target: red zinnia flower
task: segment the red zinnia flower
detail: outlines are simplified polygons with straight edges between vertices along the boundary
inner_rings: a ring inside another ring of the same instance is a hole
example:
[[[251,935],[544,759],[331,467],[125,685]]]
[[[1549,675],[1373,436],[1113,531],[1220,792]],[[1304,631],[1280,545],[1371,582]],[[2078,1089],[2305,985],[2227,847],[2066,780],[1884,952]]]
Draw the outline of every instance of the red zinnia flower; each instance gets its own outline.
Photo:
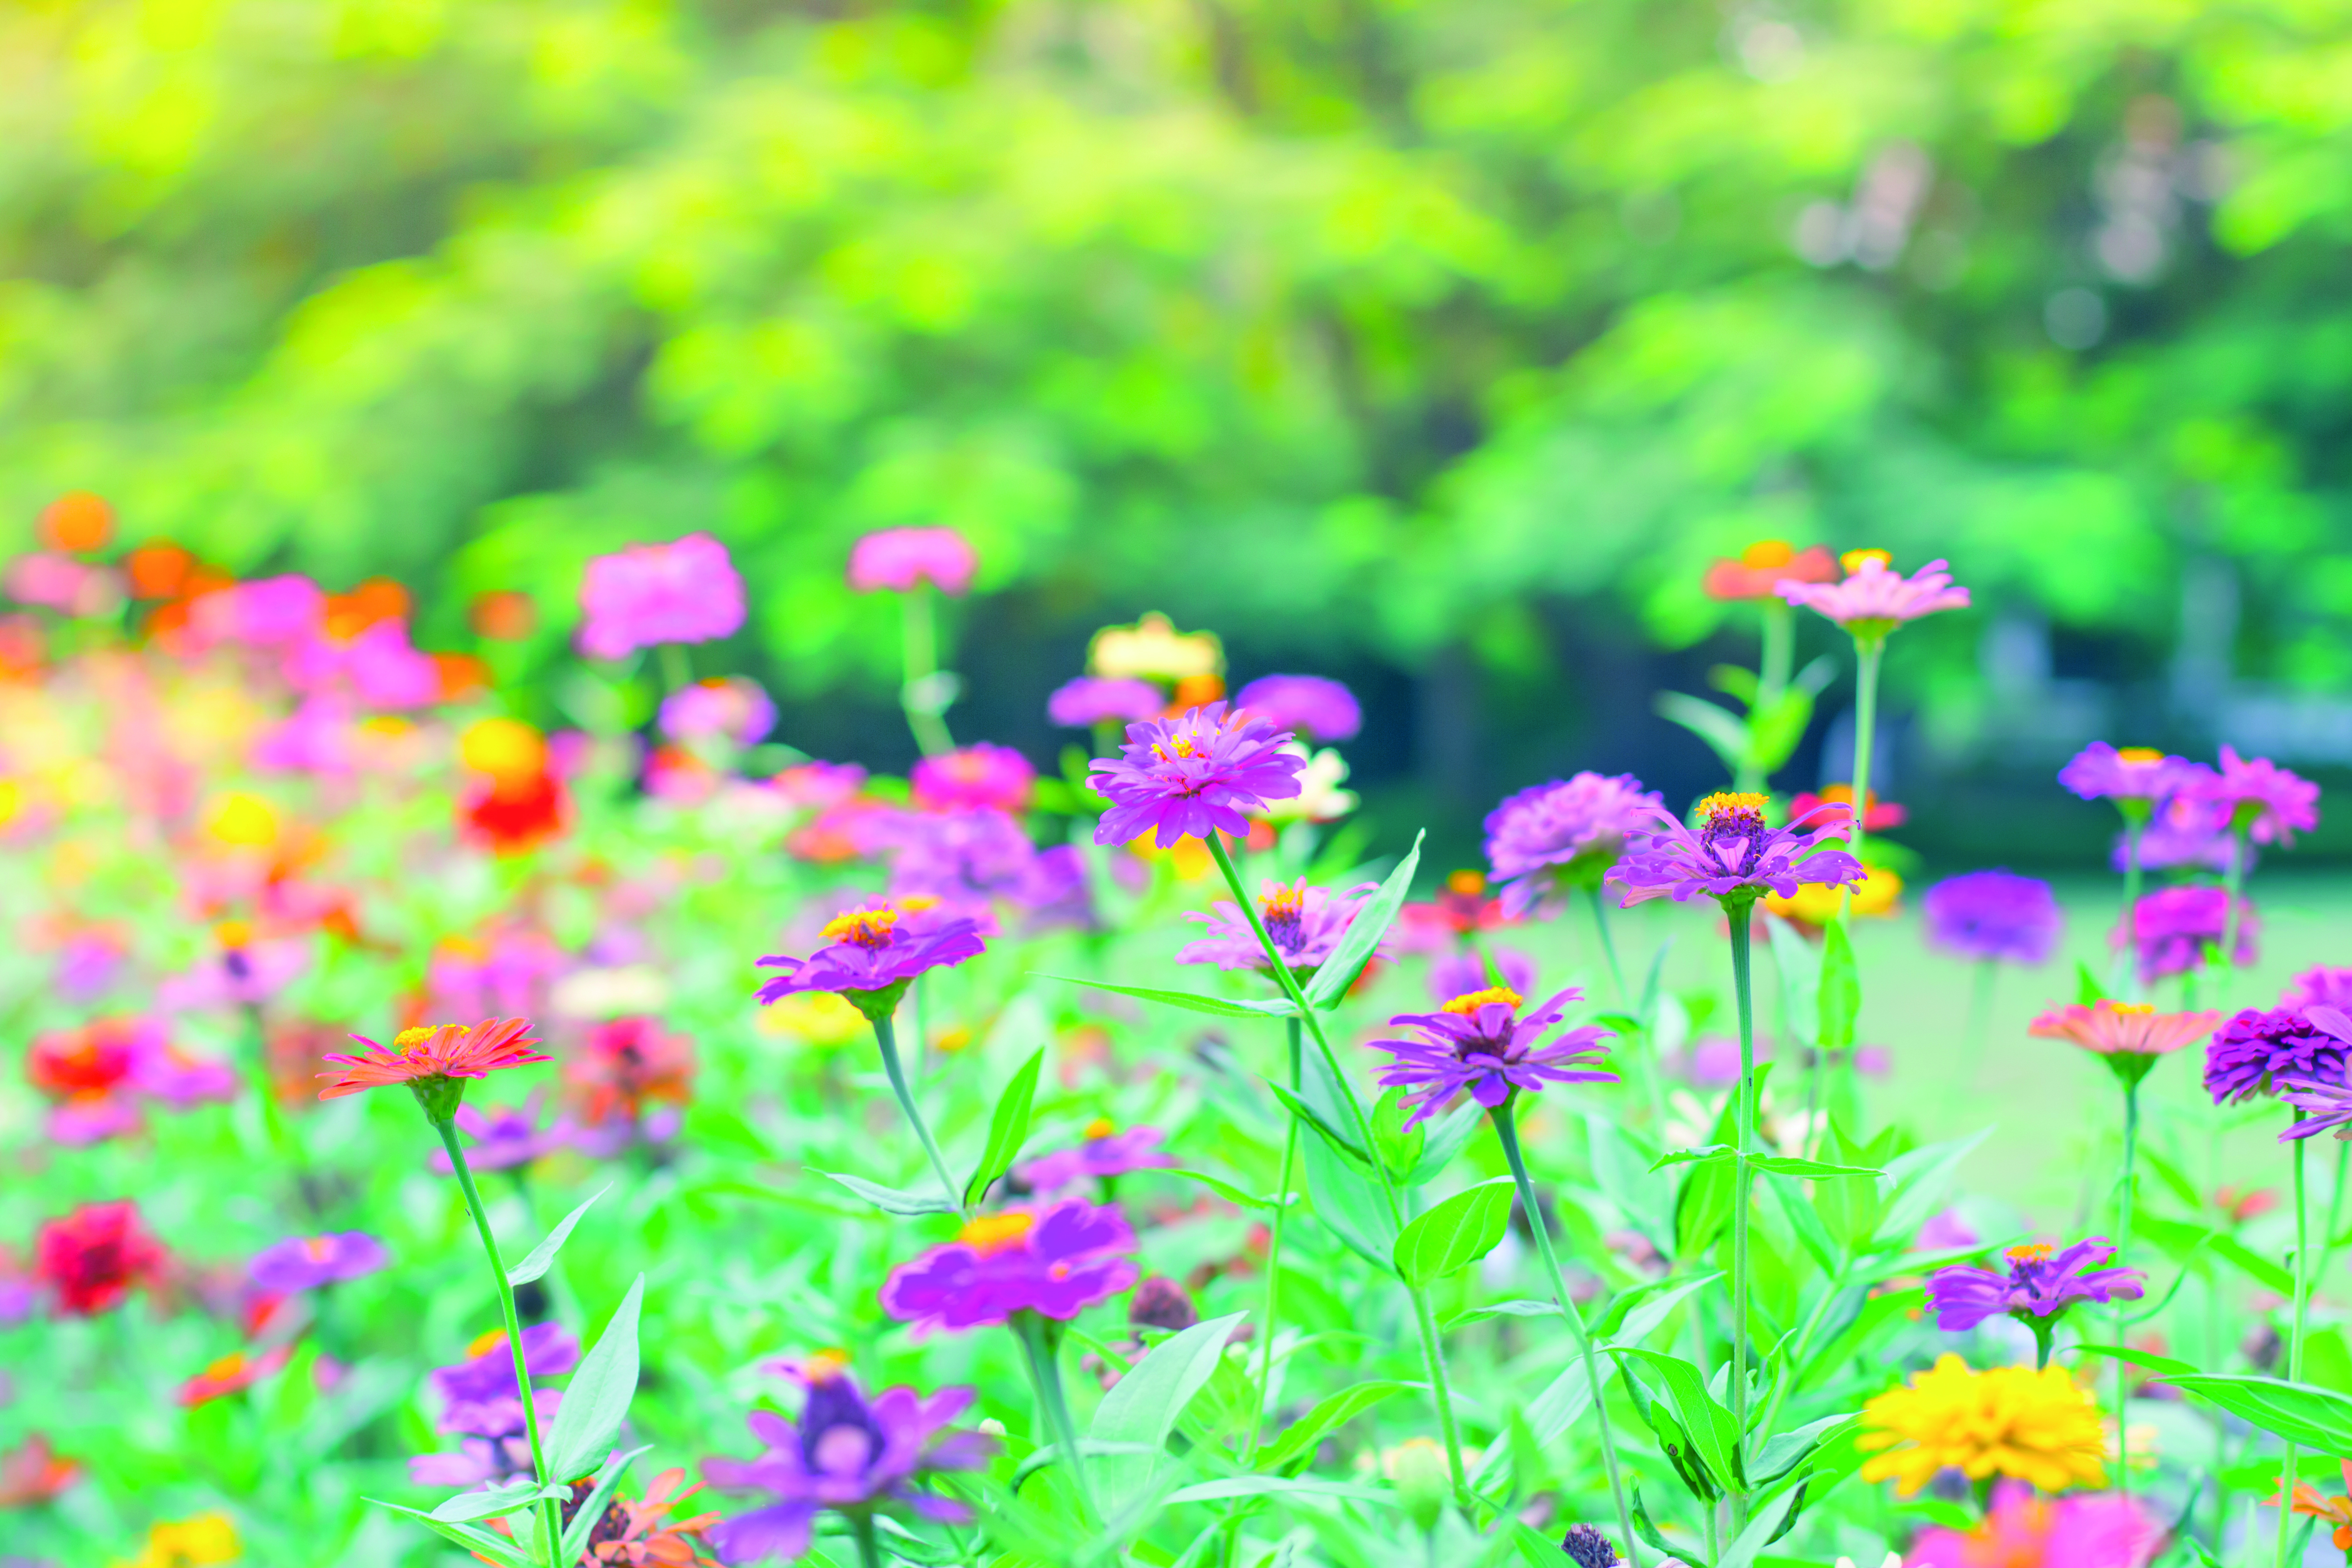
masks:
[[[16,1448],[0,1456],[0,1510],[27,1507],[57,1497],[82,1475],[84,1467],[77,1460],[57,1455],[47,1436],[36,1432]]]
[[[648,1101],[666,1100],[681,1105],[690,1102],[696,1061],[693,1039],[688,1035],[666,1031],[656,1019],[633,1015],[602,1023],[588,1032],[585,1050],[568,1058],[562,1069],[564,1081],[583,1121],[593,1126],[618,1119],[636,1120]]]
[[[541,1042],[528,1036],[528,1019],[485,1020],[475,1026],[441,1025],[414,1027],[399,1032],[389,1049],[364,1037],[352,1036],[371,1049],[362,1056],[329,1054],[324,1059],[346,1070],[316,1075],[330,1081],[319,1098],[335,1098],[378,1087],[409,1085],[434,1121],[446,1122],[454,1112],[463,1087],[455,1080],[485,1078],[489,1071],[553,1059],[532,1049]]]
[[[190,1408],[237,1392],[280,1369],[293,1353],[291,1344],[282,1344],[250,1357],[241,1351],[233,1352],[210,1363],[201,1373],[184,1382],[174,1393],[175,1403]]]
[[[91,1316],[118,1306],[133,1286],[151,1282],[165,1260],[165,1251],[145,1227],[132,1201],[120,1200],[79,1206],[65,1218],[45,1222],[36,1237],[34,1259],[35,1278],[53,1289],[59,1310],[70,1315]]]

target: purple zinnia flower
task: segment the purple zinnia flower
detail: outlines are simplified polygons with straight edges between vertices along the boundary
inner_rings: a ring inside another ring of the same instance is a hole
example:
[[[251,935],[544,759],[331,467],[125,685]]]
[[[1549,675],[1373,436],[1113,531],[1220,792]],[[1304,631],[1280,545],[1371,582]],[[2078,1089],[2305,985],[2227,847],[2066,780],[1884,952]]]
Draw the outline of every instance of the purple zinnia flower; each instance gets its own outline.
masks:
[[[2047,961],[2061,934],[2063,917],[2047,882],[2000,869],[1972,872],[1940,882],[1921,901],[1930,943],[1969,958],[2037,965]]]
[[[2291,844],[2294,830],[2310,831],[2317,826],[2316,804],[2320,787],[2265,759],[2243,759],[2227,743],[2220,748],[2220,772],[2205,773],[2186,789],[2191,797],[2225,810],[2232,830],[2245,832],[2258,844]]]
[[[1035,1209],[1013,1209],[976,1217],[950,1242],[929,1249],[891,1271],[880,1296],[887,1314],[923,1331],[938,1329],[961,1330],[1004,1323],[1015,1311],[1031,1310],[1063,1321],[1134,1285],[1138,1268],[1127,1256],[1138,1247],[1133,1232],[1119,1209],[1069,1197]]]
[[[1927,1287],[1928,1304],[1937,1313],[1938,1327],[1946,1332],[1964,1331],[1997,1315],[2048,1319],[2078,1303],[2102,1304],[2119,1300],[2138,1300],[2144,1293],[2144,1275],[2128,1268],[2098,1268],[2114,1257],[2116,1249],[2103,1237],[2092,1237],[2059,1251],[2044,1242],[2012,1247],[2003,1255],[2011,1267],[2003,1273],[1965,1264],[1944,1268],[1930,1275]]]
[[[2058,773],[2059,783],[2084,800],[2109,798],[2127,816],[2145,822],[2157,804],[2179,795],[2210,772],[2201,765],[2150,748],[2116,748],[2105,742],[2095,742],[2071,760]]]
[[[1083,1142],[1076,1147],[1050,1153],[1019,1167],[1017,1173],[1032,1191],[1045,1195],[1090,1178],[1108,1179],[1142,1170],[1177,1168],[1180,1162],[1159,1147],[1165,1134],[1158,1128],[1141,1125],[1119,1133],[1108,1119],[1097,1119],[1086,1126]]]
[[[885,589],[906,592],[927,581],[949,595],[961,595],[968,591],[978,564],[975,550],[957,531],[943,527],[883,529],[862,536],[853,547],[847,568],[848,585],[860,593]]]
[[[515,1434],[496,1439],[464,1437],[457,1451],[412,1456],[408,1462],[410,1481],[416,1486],[473,1489],[533,1474],[534,1462],[526,1433],[519,1429]]]
[[[2143,868],[2162,870],[2192,868],[2226,875],[2238,857],[2244,857],[2243,870],[2251,871],[2254,860],[2252,847],[2229,833],[2228,812],[2210,803],[2178,795],[2158,805],[2138,838],[2137,861]],[[2128,870],[2134,854],[2129,829],[2117,835],[2111,855],[2111,867],[2119,873]]]
[[[582,651],[596,658],[620,659],[641,648],[666,644],[692,644],[731,636],[746,618],[743,585],[720,542],[705,533],[694,533],[666,544],[637,545],[587,562],[580,595],[584,619],[577,639]]]
[[[1892,569],[1889,552],[1878,549],[1846,552],[1840,559],[1848,574],[1836,584],[1816,584],[1784,579],[1777,587],[1781,597],[1793,605],[1812,607],[1861,639],[1877,639],[1899,626],[1929,614],[1969,606],[1969,590],[1953,585],[1945,560],[1933,560],[1908,579]]]
[[[954,964],[984,952],[984,944],[972,920],[941,915],[908,899],[898,905],[877,900],[844,912],[826,924],[819,933],[832,942],[805,960],[776,954],[761,958],[757,966],[781,969],[783,974],[762,984],[757,998],[764,1005],[792,993],[823,991],[842,994],[873,1019],[888,1016],[912,977],[931,968]]]
[[[252,1258],[247,1275],[256,1286],[271,1292],[289,1293],[359,1278],[383,1268],[391,1259],[381,1241],[362,1232],[352,1231],[309,1237],[291,1237],[266,1248]]]
[[[1501,987],[1524,994],[1533,989],[1536,973],[1534,962],[1528,955],[1514,950],[1496,948],[1489,956],[1471,949],[1446,954],[1432,962],[1429,976],[1430,990],[1440,1003],[1497,984],[1494,971],[1499,971]],[[1486,956],[1492,957],[1493,972],[1488,967]]]
[[[1681,902],[1702,891],[1720,900],[1752,900],[1768,891],[1792,898],[1801,884],[1840,885],[1860,883],[1866,874],[1860,861],[1841,849],[1823,848],[1825,843],[1837,842],[1852,812],[1843,803],[1826,803],[1784,828],[1768,828],[1761,815],[1767,798],[1758,795],[1717,793],[1700,802],[1701,827],[1689,829],[1660,805],[1647,808],[1657,826],[1628,839],[1624,858],[1603,878],[1619,885],[1621,908],[1667,894]],[[1825,826],[1809,830],[1804,825],[1817,817],[1827,818]]]
[[[1352,739],[1362,728],[1362,712],[1357,699],[1343,684],[1325,678],[1303,675],[1270,675],[1253,681],[1243,688],[1234,700],[1234,708],[1263,717],[1282,729],[1324,743]]]
[[[990,809],[1016,814],[1028,806],[1035,778],[1035,770],[1021,753],[1010,748],[982,742],[917,761],[910,773],[910,792],[914,804],[924,810],[938,812]]]
[[[1128,723],[1153,719],[1168,705],[1159,686],[1140,679],[1089,677],[1076,678],[1055,690],[1048,699],[1047,714],[1053,724],[1079,729],[1108,722]]]
[[[2294,976],[2281,997],[2281,1007],[2307,1009],[2317,1005],[2352,1012],[2352,968],[2319,965]]]
[[[875,844],[893,855],[889,889],[892,898],[904,901],[932,900],[950,914],[973,920],[983,936],[996,931],[992,904],[996,900],[1018,900],[1036,875],[1037,849],[1017,821],[1001,810],[977,809],[942,812],[897,813],[877,821],[870,836]]]
[[[496,1105],[480,1108],[469,1103],[460,1105],[454,1118],[457,1128],[471,1141],[465,1151],[469,1167],[477,1171],[512,1169],[529,1164],[565,1144],[565,1130],[561,1124],[544,1129],[539,1124],[545,1091],[534,1090],[520,1107]],[[431,1154],[432,1168],[444,1174],[452,1173],[454,1168],[446,1149]]]
[[[1615,1082],[1617,1075],[1597,1068],[1612,1032],[1591,1025],[1572,1029],[1547,1042],[1542,1036],[1564,1018],[1564,1004],[1583,999],[1581,991],[1571,986],[1520,1017],[1521,997],[1506,988],[1480,990],[1450,999],[1438,1013],[1394,1016],[1391,1026],[1414,1030],[1419,1037],[1370,1042],[1394,1058],[1379,1080],[1382,1086],[1409,1089],[1401,1103],[1412,1108],[1407,1129],[1429,1116],[1465,1089],[1488,1110],[1503,1105],[1518,1091],[1538,1092],[1549,1083]]]
[[[437,1431],[496,1439],[524,1432],[525,1426],[512,1359],[504,1331],[491,1331],[470,1344],[467,1360],[430,1372],[427,1382],[442,1406]],[[552,1377],[571,1372],[580,1360],[579,1342],[558,1323],[543,1322],[523,1329],[521,1336],[526,1369],[531,1378]],[[553,1390],[533,1389],[533,1402],[542,1415],[549,1413],[560,1396]]]
[[[2139,974],[2145,984],[2203,965],[2209,949],[2220,946],[2227,931],[2230,894],[2223,889],[2207,886],[2178,886],[2142,897],[2133,911],[2133,932]],[[2253,909],[2242,894],[2234,962],[2241,966],[2255,961],[2258,923]]]
[[[2215,1103],[2245,1101],[2265,1092],[2276,1092],[2287,1083],[2338,1084],[2346,1079],[2347,1041],[2352,1031],[2344,1022],[2344,1014],[2322,1006],[2308,1012],[2288,1008],[2242,1011],[2222,1025],[2208,1044],[2204,1082]]]
[[[1664,809],[1658,792],[1644,792],[1633,774],[1604,775],[1586,770],[1567,780],[1533,786],[1505,799],[1486,819],[1486,852],[1496,879],[1508,879],[1499,894],[1504,913],[1517,918],[1540,899],[1570,887],[1597,888],[1605,871],[1618,860],[1628,835],[1646,831],[1654,813]]]
[[[792,1369],[807,1394],[796,1425],[770,1411],[754,1411],[748,1423],[765,1450],[750,1462],[713,1458],[702,1466],[706,1479],[721,1489],[768,1491],[776,1501],[725,1520],[706,1531],[710,1546],[730,1564],[776,1557],[800,1558],[811,1551],[814,1516],[826,1509],[863,1515],[888,1503],[902,1503],[919,1517],[948,1523],[969,1523],[972,1511],[960,1501],[915,1490],[914,1483],[931,1472],[982,1469],[996,1450],[995,1439],[978,1432],[945,1430],[974,1402],[971,1388],[950,1388],[924,1399],[908,1386],[894,1386],[867,1402],[837,1357],[819,1355]]]
[[[1087,785],[1113,801],[1096,829],[1096,842],[1106,846],[1128,843],[1150,832],[1162,849],[1187,837],[1205,837],[1213,828],[1241,837],[1249,830],[1244,812],[1301,793],[1298,777],[1306,760],[1282,747],[1286,737],[1264,719],[1228,711],[1225,702],[1217,701],[1188,710],[1175,718],[1131,723],[1118,759],[1096,759]]]
[[[1303,877],[1293,886],[1265,880],[1258,899],[1259,914],[1273,942],[1293,972],[1309,970],[1328,961],[1351,921],[1378,886],[1370,882],[1339,892],[1307,884]],[[1213,964],[1225,970],[1268,968],[1266,955],[1240,907],[1230,900],[1214,901],[1212,914],[1189,911],[1184,918],[1206,923],[1206,935],[1180,948],[1173,960],[1180,964]]]

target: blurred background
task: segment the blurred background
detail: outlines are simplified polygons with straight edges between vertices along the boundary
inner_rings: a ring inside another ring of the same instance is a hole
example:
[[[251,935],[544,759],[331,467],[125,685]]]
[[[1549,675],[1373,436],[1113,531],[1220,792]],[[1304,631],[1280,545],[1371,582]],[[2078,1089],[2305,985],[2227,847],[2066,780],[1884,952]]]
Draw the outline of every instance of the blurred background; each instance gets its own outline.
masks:
[[[877,526],[948,524],[979,547],[978,590],[945,611],[968,692],[950,723],[1051,762],[1066,741],[1043,710],[1097,626],[1154,610],[1223,636],[1233,679],[1297,668],[1347,679],[1369,713],[1350,757],[1382,844],[1427,821],[1459,859],[1501,794],[1579,767],[1633,771],[1677,799],[1719,784],[1722,765],[1653,702],[1755,652],[1753,610],[1703,593],[1706,564],[1765,537],[1948,560],[1978,607],[1926,620],[1895,640],[1882,791],[1912,809],[1906,838],[1934,863],[2098,864],[2113,815],[2057,790],[2054,768],[2095,736],[2208,755],[2225,740],[2338,786],[2352,781],[2352,536],[2346,476],[2352,372],[2352,12],[2306,0],[1024,0],[963,5],[606,0],[23,0],[0,11],[0,546],[29,549],[41,509],[71,489],[109,500],[119,549],[167,539],[236,576],[300,570],[338,592],[381,574],[414,592],[420,643],[488,658],[525,717],[559,723],[581,700],[572,644],[582,563],[627,542],[709,531],[731,551],[753,600],[739,638],[693,649],[698,674],[749,669],[780,696],[782,738],[812,754],[903,768],[896,607],[844,585],[849,542]],[[1844,778],[1851,670],[1843,657],[1780,785]],[[2329,813],[2302,859],[2352,855],[2352,818]],[[1800,659],[1845,645],[1808,616]]]

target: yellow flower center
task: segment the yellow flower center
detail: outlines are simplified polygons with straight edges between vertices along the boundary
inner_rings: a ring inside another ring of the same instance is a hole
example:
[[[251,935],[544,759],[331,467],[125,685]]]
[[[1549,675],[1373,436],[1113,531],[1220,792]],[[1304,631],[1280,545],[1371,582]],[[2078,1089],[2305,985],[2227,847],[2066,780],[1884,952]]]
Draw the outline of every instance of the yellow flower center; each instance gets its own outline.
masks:
[[[937,907],[941,900],[936,896],[926,894],[910,894],[898,900],[897,906],[900,911],[907,913],[917,913]]]
[[[1523,1004],[1520,994],[1507,986],[1497,986],[1457,995],[1443,1004],[1442,1011],[1460,1015],[1473,1014],[1485,1005],[1499,1003],[1516,1011]]]
[[[2135,764],[2147,764],[2161,761],[2163,753],[2156,748],[2143,747],[2129,747],[2117,750],[2116,755],[2119,761]]]
[[[393,1043],[395,1048],[405,1049],[421,1044],[430,1039],[436,1031],[437,1026],[418,1026],[401,1030],[395,1037]]]
[[[1024,1243],[1034,1223],[1032,1215],[1021,1211],[978,1216],[966,1224],[957,1238],[984,1258],[1017,1247]]]
[[[2152,1015],[2155,1011],[2155,1005],[2147,1003],[2133,1003],[2111,1002],[2106,1005],[2115,1015],[2140,1016]]]
[[[307,1256],[313,1261],[323,1261],[330,1256],[331,1245],[326,1237],[315,1237],[304,1239],[303,1247]]]
[[[1741,554],[1741,563],[1750,568],[1769,569],[1787,565],[1793,558],[1795,552],[1791,543],[1780,540],[1765,540],[1751,543]]]
[[[839,1349],[827,1348],[816,1351],[804,1359],[802,1367],[803,1376],[814,1384],[835,1382],[845,1373],[849,1365],[849,1357]]]
[[[477,1358],[504,1345],[506,1337],[503,1329],[493,1329],[478,1336],[468,1344],[467,1351],[467,1359]]]
[[[1303,912],[1304,889],[1281,887],[1272,892],[1262,894],[1259,900],[1263,918],[1269,922],[1285,919],[1297,919]]]
[[[1087,1123],[1084,1130],[1084,1137],[1090,1142],[1099,1141],[1110,1137],[1116,1129],[1112,1121],[1107,1118],[1097,1118]]]
[[[1761,794],[1717,792],[1703,799],[1699,805],[1700,815],[1711,823],[1727,815],[1738,814],[1761,815],[1769,798]]]
[[[887,907],[883,909],[848,911],[836,917],[823,927],[820,934],[824,940],[872,948],[887,945],[898,917],[898,910]]]
[[[1842,568],[1850,575],[1859,574],[1866,563],[1874,562],[1882,568],[1891,567],[1891,552],[1882,549],[1860,549],[1843,552],[1840,558]]]
[[[2020,1244],[2006,1250],[2005,1257],[2012,1263],[2044,1262],[2053,1256],[2054,1249],[2053,1244],[2045,1243]]]
[[[242,1370],[246,1363],[245,1355],[240,1352],[232,1352],[209,1363],[205,1370],[204,1376],[209,1379],[225,1379],[234,1376]]]
[[[1162,761],[1169,761],[1191,757],[1199,754],[1190,737],[1179,736],[1171,741],[1155,744],[1152,749],[1155,755]]]
[[[228,920],[218,922],[214,931],[215,939],[221,948],[229,950],[241,949],[248,945],[252,938],[250,924],[241,920]]]
[[[1446,879],[1446,887],[1449,891],[1461,897],[1474,897],[1485,893],[1487,879],[1482,872],[1473,869],[1461,869],[1451,873]]]

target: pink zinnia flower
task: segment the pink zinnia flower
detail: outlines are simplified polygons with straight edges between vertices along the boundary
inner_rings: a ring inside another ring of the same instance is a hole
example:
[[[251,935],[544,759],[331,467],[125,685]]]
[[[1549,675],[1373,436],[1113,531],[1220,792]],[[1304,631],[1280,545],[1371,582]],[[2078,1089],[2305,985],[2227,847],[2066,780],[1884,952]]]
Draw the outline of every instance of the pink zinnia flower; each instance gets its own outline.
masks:
[[[1587,770],[1567,780],[1533,786],[1507,798],[1486,818],[1486,851],[1496,877],[1505,880],[1499,896],[1503,913],[1516,917],[1569,888],[1594,888],[1622,852],[1628,834],[1644,832],[1664,803],[1658,791],[1644,791],[1633,774],[1604,775]]]
[[[2220,946],[2227,933],[2231,895],[2224,889],[2207,886],[2178,886],[2144,896],[2134,908],[2132,931],[2139,974],[2145,984],[2193,970],[2205,963],[2209,950]],[[2233,963],[2242,965],[2254,962],[2259,922],[2250,903],[2242,893]]]
[[[530,1023],[522,1018],[489,1019],[474,1026],[428,1026],[401,1030],[389,1049],[364,1037],[352,1037],[370,1048],[362,1056],[330,1054],[323,1058],[341,1070],[316,1075],[329,1081],[320,1099],[338,1098],[378,1087],[404,1085],[411,1089],[431,1120],[445,1123],[452,1119],[463,1094],[463,1080],[485,1079],[490,1071],[552,1060],[535,1049],[540,1041],[529,1036]]]
[[[1047,714],[1054,724],[1073,728],[1086,728],[1107,722],[1129,723],[1158,716],[1168,704],[1160,688],[1151,682],[1138,679],[1082,676],[1065,683],[1048,697]]]
[[[658,710],[657,724],[663,734],[675,741],[722,740],[738,746],[754,746],[770,733],[778,719],[774,705],[759,683],[742,676],[709,679],[689,684],[666,697]]]
[[[959,963],[983,952],[985,945],[973,921],[942,914],[924,901],[908,899],[895,904],[877,900],[835,917],[820,932],[830,943],[806,959],[774,954],[758,960],[758,966],[782,970],[782,975],[764,984],[757,994],[761,1005],[771,1005],[789,993],[822,991],[841,994],[873,1018],[887,1018],[914,976],[929,969]]]
[[[1049,1153],[1019,1167],[1016,1173],[1032,1192],[1046,1195],[1091,1178],[1106,1180],[1144,1170],[1177,1168],[1180,1162],[1160,1147],[1165,1135],[1158,1127],[1139,1126],[1119,1132],[1108,1119],[1098,1119],[1086,1126],[1080,1145]]]
[[[116,1306],[137,1286],[152,1283],[164,1267],[167,1253],[144,1226],[133,1201],[120,1200],[82,1205],[62,1219],[45,1222],[37,1234],[34,1248],[34,1277],[53,1290],[58,1309],[68,1315],[91,1316]]]
[[[1228,711],[1225,702],[1214,701],[1168,719],[1131,724],[1118,759],[1097,758],[1087,785],[1113,801],[1094,834],[1097,845],[1126,844],[1150,832],[1162,849],[1187,837],[1203,837],[1215,829],[1241,838],[1249,831],[1244,813],[1299,794],[1304,758],[1283,748],[1286,736],[1263,719]]]
[[[1027,807],[1034,785],[1035,769],[1018,751],[985,742],[977,743],[916,762],[910,773],[910,791],[915,805],[929,811],[990,809],[1017,814]]]
[[[2290,844],[2294,830],[2309,831],[2316,827],[2319,786],[2265,759],[2243,759],[2227,743],[2220,747],[2220,772],[2207,773],[2188,786],[2189,795],[2224,810],[2233,829],[2247,832],[2256,844]]]
[[[1760,541],[1748,547],[1738,560],[1718,559],[1710,563],[1703,579],[1703,591],[1708,597],[1723,601],[1767,600],[1775,597],[1783,583],[1824,584],[1837,579],[1838,564],[1826,547],[1815,545],[1800,552],[1782,540]]]
[[[1678,903],[1702,892],[1719,900],[1754,900],[1768,891],[1790,899],[1801,884],[1858,885],[1866,876],[1861,862],[1843,849],[1839,837],[1852,813],[1847,807],[1825,805],[1817,812],[1826,822],[1812,829],[1801,819],[1778,830],[1766,826],[1762,814],[1766,796],[1718,792],[1700,803],[1701,827],[1693,831],[1661,805],[1644,807],[1655,826],[1627,839],[1624,857],[1602,879],[1619,886],[1621,907],[1670,894]]]
[[[967,593],[979,563],[971,543],[951,528],[891,528],[860,537],[851,552],[847,572],[848,585],[860,593],[886,589],[905,592],[927,581],[951,596]]]
[[[596,658],[619,659],[641,648],[666,644],[693,644],[731,636],[745,619],[744,587],[723,545],[707,533],[694,533],[667,544],[636,545],[588,562],[580,593],[584,619],[577,640],[582,651]]]
[[[1261,921],[1285,962],[1295,973],[1310,970],[1328,960],[1358,911],[1378,886],[1368,882],[1339,892],[1307,885],[1303,876],[1295,886],[1262,881],[1258,903]],[[1206,935],[1181,947],[1173,957],[1178,964],[1213,964],[1223,970],[1268,969],[1266,953],[1240,907],[1229,900],[1214,901],[1212,913],[1188,912],[1183,918],[1206,923]]]
[[[1851,551],[1841,559],[1849,574],[1837,584],[1781,583],[1778,591],[1790,604],[1813,608],[1864,640],[1881,637],[1901,624],[1940,611],[1969,606],[1969,589],[1954,586],[1944,560],[1932,561],[1909,579],[1891,569],[1891,557],[1882,550]]]
[[[2147,1568],[2166,1539],[2163,1526],[2147,1516],[2135,1498],[2120,1493],[2075,1494],[2053,1500],[2039,1499],[2024,1483],[2004,1479],[1995,1484],[1989,1515],[1973,1530],[1964,1533],[1943,1526],[1927,1530],[1916,1538],[1906,1560],[1937,1568],[2003,1568],[2010,1564],[2034,1564],[2041,1568]]]
[[[1125,1216],[1115,1207],[1070,1197],[1036,1209],[1014,1209],[980,1216],[967,1224],[956,1240],[929,1249],[892,1271],[881,1292],[882,1306],[891,1317],[922,1330],[961,1330],[1003,1323],[1017,1310],[1064,1321],[1132,1287],[1139,1275],[1130,1255],[1138,1245]]]
[[[2121,1081],[2136,1084],[2161,1056],[2174,1053],[2210,1034],[2222,1017],[2218,1011],[2159,1015],[2151,1005],[2101,1001],[2093,1005],[2072,1005],[2045,1011],[2029,1027],[2028,1034],[2036,1037],[2066,1039],[2100,1057]]]
[[[1255,679],[1244,687],[1233,701],[1236,710],[1252,712],[1301,737],[1326,742],[1352,739],[1362,728],[1362,711],[1357,699],[1342,683],[1321,677],[1303,675],[1271,675]]]

